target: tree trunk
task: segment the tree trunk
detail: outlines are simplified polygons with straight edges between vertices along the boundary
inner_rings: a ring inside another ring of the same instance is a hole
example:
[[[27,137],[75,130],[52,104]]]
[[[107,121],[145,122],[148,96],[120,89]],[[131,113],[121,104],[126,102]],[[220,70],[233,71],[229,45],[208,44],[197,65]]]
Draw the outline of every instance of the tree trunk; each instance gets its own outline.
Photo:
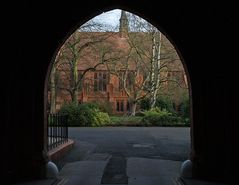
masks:
[[[50,113],[55,113],[56,111],[56,87],[55,80],[56,70],[54,65],[53,65],[50,77]]]
[[[72,96],[72,102],[76,104],[77,106],[78,104],[78,91],[76,90],[74,90]]]
[[[137,104],[136,102],[132,102],[131,105],[131,116],[135,116]]]
[[[152,58],[151,62],[150,77],[150,106],[152,109],[152,105],[155,104],[153,97],[155,84],[155,59],[156,48],[155,37],[156,36],[152,35]]]
[[[153,37],[153,48],[152,57],[151,72],[152,73],[151,82],[150,100],[150,108],[154,108],[156,103],[158,91],[160,83],[160,73],[161,57],[160,59],[161,51],[161,34],[159,31],[159,35],[155,34]]]
[[[153,94],[150,99],[150,107],[151,109],[155,107],[157,97]]]
[[[72,100],[74,104],[75,103],[77,106],[78,104],[78,84],[77,86],[78,82],[78,70],[77,63],[78,65],[77,61],[74,61],[73,72],[73,82],[74,86],[73,91],[73,96]]]

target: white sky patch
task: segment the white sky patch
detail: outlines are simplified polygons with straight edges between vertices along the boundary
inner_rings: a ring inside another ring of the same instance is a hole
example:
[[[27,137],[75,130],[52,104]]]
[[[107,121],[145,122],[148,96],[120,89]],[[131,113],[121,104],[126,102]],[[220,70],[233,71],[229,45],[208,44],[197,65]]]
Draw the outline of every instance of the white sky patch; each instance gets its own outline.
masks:
[[[99,22],[99,23],[103,23],[108,25],[112,25],[110,26],[114,27],[116,26],[119,25],[119,21],[121,13],[121,10],[120,9],[116,9],[111,11],[105,12],[93,18],[93,20]]]
[[[115,10],[108,11],[98,15],[91,19],[83,25],[80,27],[79,31],[89,31],[87,32],[94,31],[102,32],[109,31],[119,31],[119,27],[121,14],[122,9],[113,9]],[[137,21],[139,25],[140,24],[147,22],[145,20],[137,16],[138,17]],[[129,17],[128,16],[129,24],[129,30],[133,31],[137,31],[138,30],[134,30],[134,25],[131,25]],[[146,30],[142,27],[140,31],[144,31]],[[125,12],[129,14],[131,13],[127,12]]]

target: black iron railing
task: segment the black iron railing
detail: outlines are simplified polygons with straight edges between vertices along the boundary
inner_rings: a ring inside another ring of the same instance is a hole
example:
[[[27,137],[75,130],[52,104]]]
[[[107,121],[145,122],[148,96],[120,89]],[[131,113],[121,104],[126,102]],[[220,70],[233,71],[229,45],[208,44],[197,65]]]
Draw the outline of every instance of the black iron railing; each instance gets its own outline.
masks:
[[[48,121],[47,125],[48,129],[47,128],[48,134],[48,151],[59,146],[60,145],[68,141],[68,122],[67,124],[68,117],[67,115],[59,114],[55,113],[57,114],[48,114]]]

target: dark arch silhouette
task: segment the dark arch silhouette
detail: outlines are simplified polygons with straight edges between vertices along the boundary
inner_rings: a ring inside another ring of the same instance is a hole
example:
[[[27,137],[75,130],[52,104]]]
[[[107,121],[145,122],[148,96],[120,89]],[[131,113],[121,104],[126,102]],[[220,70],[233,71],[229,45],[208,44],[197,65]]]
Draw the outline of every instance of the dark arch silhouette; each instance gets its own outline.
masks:
[[[2,40],[4,61],[1,67],[10,73],[1,73],[3,95],[2,99],[3,115],[2,119],[4,144],[3,153],[4,168],[3,176],[7,181],[14,182],[40,178],[43,176],[45,161],[43,153],[44,147],[44,140],[46,132],[44,125],[44,84],[49,62],[56,48],[60,46],[63,38],[67,38],[67,34],[88,20],[104,11],[116,8],[124,9],[144,18],[169,36],[184,58],[190,79],[193,103],[193,116],[192,139],[193,148],[191,157],[193,164],[193,177],[196,178],[229,183],[237,183],[238,160],[237,143],[238,137],[237,110],[231,107],[237,106],[238,92],[235,87],[237,83],[237,69],[236,65],[237,57],[237,50],[232,46],[238,37],[236,26],[238,19],[236,15],[237,3],[233,0],[221,3],[202,1],[196,3],[163,1],[156,7],[154,0],[142,1],[120,1],[114,0],[110,2],[106,0],[98,1],[91,0],[83,5],[76,5],[69,0],[67,4],[48,2],[32,2],[28,1],[22,2],[7,3],[3,6],[13,17],[3,16],[2,26],[3,36]]]

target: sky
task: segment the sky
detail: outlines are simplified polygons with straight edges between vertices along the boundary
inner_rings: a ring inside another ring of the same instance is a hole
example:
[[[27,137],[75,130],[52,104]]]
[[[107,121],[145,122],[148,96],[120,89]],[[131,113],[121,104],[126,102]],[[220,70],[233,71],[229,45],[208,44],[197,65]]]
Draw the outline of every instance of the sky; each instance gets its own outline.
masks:
[[[95,30],[92,26],[91,29],[91,31],[114,31],[119,29],[119,21],[121,14],[122,9],[115,9],[110,11],[104,12],[101,14],[89,20],[86,24],[92,21],[92,22],[102,24],[100,25],[105,25],[101,27],[97,27]],[[129,27],[131,31],[132,27],[131,26],[129,22]],[[140,19],[144,21],[146,20]],[[85,29],[81,29],[81,31],[83,30]],[[87,28],[86,31],[88,31]],[[143,31],[143,30],[144,29],[140,30]],[[127,13],[129,13],[128,11]]]
[[[93,20],[97,21],[98,23],[98,21],[103,23],[111,25],[113,27],[117,26],[119,24],[120,14],[121,16],[121,11],[120,9],[116,9],[114,10],[105,12],[93,18]]]

